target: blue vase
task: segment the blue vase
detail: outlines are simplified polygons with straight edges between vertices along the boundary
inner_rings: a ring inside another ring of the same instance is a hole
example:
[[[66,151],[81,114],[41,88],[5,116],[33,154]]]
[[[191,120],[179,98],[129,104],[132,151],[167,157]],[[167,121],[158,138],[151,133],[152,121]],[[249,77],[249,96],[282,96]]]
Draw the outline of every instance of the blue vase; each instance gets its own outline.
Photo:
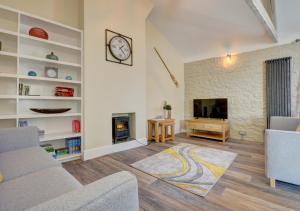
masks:
[[[66,76],[65,79],[68,80],[72,80],[72,76]]]
[[[28,74],[28,76],[37,76],[37,73],[34,71],[29,71]]]

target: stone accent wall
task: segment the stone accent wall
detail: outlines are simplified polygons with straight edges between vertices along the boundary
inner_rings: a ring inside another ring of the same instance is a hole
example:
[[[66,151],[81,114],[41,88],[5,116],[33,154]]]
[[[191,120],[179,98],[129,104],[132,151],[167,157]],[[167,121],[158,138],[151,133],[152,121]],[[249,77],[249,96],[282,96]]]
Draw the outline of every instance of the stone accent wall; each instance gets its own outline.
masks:
[[[300,47],[300,43],[293,43],[255,51],[244,53],[233,56],[231,64],[226,63],[225,58],[215,58],[198,61],[185,64],[185,119],[193,118],[193,99],[202,98],[228,98],[229,119],[231,128],[231,137],[237,139],[241,139],[240,131],[246,131],[245,140],[262,142],[264,139],[264,130],[266,127],[266,85],[265,60],[291,56],[292,58],[292,72],[291,76],[292,84],[292,116],[299,116],[299,105],[300,95],[299,91]]]

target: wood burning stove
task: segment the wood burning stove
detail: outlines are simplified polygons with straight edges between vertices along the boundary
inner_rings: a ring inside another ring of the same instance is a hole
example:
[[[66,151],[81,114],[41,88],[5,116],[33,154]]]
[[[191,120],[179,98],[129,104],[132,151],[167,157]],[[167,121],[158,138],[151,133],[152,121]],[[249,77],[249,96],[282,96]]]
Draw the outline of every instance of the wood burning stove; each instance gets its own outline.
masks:
[[[130,120],[129,116],[122,116],[118,117],[113,117],[112,120],[112,128],[113,144],[116,144],[118,141],[123,140],[127,140],[130,136]]]

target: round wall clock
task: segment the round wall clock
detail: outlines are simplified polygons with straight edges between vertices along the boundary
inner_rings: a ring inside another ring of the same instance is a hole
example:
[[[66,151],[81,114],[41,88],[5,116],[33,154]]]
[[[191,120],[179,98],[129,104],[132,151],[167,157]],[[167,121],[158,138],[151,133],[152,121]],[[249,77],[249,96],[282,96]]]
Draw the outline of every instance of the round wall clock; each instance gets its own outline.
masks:
[[[121,36],[117,35],[117,36],[112,37],[110,41],[109,42],[109,49],[111,54],[114,58],[118,60],[123,61],[127,60],[131,55],[132,52],[131,47],[129,43],[126,38],[125,38]]]

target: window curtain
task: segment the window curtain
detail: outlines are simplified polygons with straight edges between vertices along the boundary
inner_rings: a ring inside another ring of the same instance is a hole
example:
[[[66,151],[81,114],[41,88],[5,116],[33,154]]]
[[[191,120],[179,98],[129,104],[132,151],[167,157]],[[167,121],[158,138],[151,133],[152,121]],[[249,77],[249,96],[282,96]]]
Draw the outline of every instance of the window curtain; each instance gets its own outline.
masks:
[[[267,100],[267,128],[271,127],[270,126],[270,116],[291,116],[291,57],[286,57],[288,58],[283,58],[271,60],[266,61],[266,80],[267,90],[266,94]]]

